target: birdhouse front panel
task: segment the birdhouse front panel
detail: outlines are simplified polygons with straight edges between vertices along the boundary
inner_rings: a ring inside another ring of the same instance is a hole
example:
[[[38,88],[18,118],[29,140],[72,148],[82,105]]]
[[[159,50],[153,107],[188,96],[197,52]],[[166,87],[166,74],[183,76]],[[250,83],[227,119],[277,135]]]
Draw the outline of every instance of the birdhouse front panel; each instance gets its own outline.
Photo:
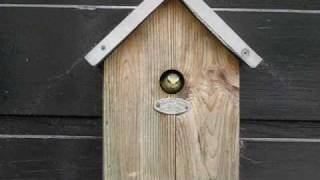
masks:
[[[163,4],[154,12],[126,39],[119,45],[107,59],[104,64],[104,178],[110,180],[140,179],[179,180],[207,180],[211,179],[224,180],[238,180],[239,156],[239,68],[238,62],[232,53],[178,0],[170,0]]]

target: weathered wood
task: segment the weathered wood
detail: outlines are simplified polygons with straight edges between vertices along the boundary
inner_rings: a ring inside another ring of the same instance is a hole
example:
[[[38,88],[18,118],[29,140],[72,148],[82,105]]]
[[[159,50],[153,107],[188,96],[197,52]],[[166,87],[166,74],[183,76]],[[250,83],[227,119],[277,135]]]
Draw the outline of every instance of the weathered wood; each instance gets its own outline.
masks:
[[[229,180],[234,180],[238,179],[238,139],[239,117],[239,73],[238,60],[194,17],[185,9],[176,4],[175,15],[175,46],[176,50],[175,57],[177,60],[173,67],[179,69],[185,76],[186,84],[185,90],[177,96],[190,100],[192,104],[192,112],[176,117],[176,167],[177,179],[186,180],[204,179]]]
[[[320,178],[319,167],[319,159],[320,143],[300,142],[261,142],[244,141],[241,152],[241,165],[240,172],[242,180],[284,180],[282,179],[299,180],[303,179],[312,180],[317,180]]]
[[[94,66],[98,64],[104,60],[117,46],[141,24],[148,16],[164,2],[164,0],[151,0],[147,1],[144,1],[137,7],[122,21],[95,46],[85,57],[85,58],[90,64]]]
[[[250,66],[250,67],[255,68],[262,62],[262,58],[241,39],[217,14],[202,0],[183,0],[184,5],[198,18],[209,31],[213,34],[231,51]],[[85,58],[91,65],[95,66],[101,62],[128,36],[155,10],[165,1],[163,0],[152,0],[148,1],[144,1],[137,7],[116,27],[99,42],[85,57]]]
[[[320,120],[320,106],[319,102],[320,96],[320,70],[320,52],[318,48],[320,45],[320,41],[314,39],[320,36],[319,26],[320,18],[319,14],[299,14],[299,15],[287,13],[280,14],[270,13],[256,13],[253,18],[252,13],[220,13],[221,16],[249,43],[256,47],[258,52],[264,57],[264,63],[253,71],[244,65],[241,69],[241,84],[242,88],[240,105],[241,119],[266,120]],[[256,30],[251,32],[255,28]]]
[[[319,1],[315,0],[302,1],[300,0],[283,0],[279,1],[267,0],[262,0],[258,1],[254,0],[205,0],[211,7],[218,8],[255,8],[260,9],[258,8],[265,9],[300,9],[298,10],[305,9],[319,9],[320,5]]]
[[[178,1],[172,0],[162,6],[153,14],[126,40],[116,50],[105,62],[104,89],[104,167],[105,179],[162,179],[166,180],[177,179],[199,179],[238,180],[238,139],[239,117],[239,75],[238,62],[230,52]],[[193,106],[191,111],[181,116],[170,116],[162,115],[152,109],[155,100],[168,97],[160,88],[159,81],[162,72],[172,68],[180,71],[185,75],[186,85],[183,91],[176,96],[189,100]]]
[[[102,76],[101,69],[97,68],[92,68],[83,58],[87,50],[107,32],[111,30],[123,18],[128,14],[129,10],[109,11],[85,11],[65,9],[31,8],[0,8],[0,44],[1,48],[0,53],[0,114],[27,115],[81,116],[101,116],[102,108]]]
[[[153,110],[153,103],[158,99],[168,97],[161,89],[159,85],[159,80],[162,72],[172,68],[172,64],[177,60],[173,58],[174,49],[172,46],[174,41],[172,32],[173,24],[170,23],[174,13],[171,6],[165,5],[158,10],[150,17],[114,52],[110,58],[105,61],[104,90],[104,171],[106,180],[110,180],[119,179],[123,180],[130,179],[155,179],[170,180],[175,178],[175,117],[162,115]]]
[[[240,133],[242,138],[289,138],[312,139],[320,139],[320,126],[319,121],[289,121],[273,120],[269,121],[255,120],[257,121],[251,120],[245,120],[241,119],[241,126]]]
[[[288,138],[288,142],[258,141],[243,141],[240,170],[241,180],[267,180],[271,179],[280,180],[289,178],[293,180],[307,179],[308,180],[318,180],[320,176],[318,168],[319,160],[320,143],[302,142],[289,142],[292,138],[319,138],[319,122],[302,122],[288,121],[284,122],[272,121],[259,121],[255,122],[251,121],[241,121],[241,137],[250,138],[274,138],[275,141],[279,138]],[[46,179],[53,180],[57,179],[84,180],[101,180],[102,171],[101,166],[102,157],[101,148],[102,144],[101,139],[59,139],[43,139],[37,138],[33,139],[21,138],[4,138],[0,135],[0,141],[1,145],[0,152],[0,180],[7,180],[17,179],[30,180],[41,180]],[[100,136],[99,129],[101,123],[94,123],[95,119],[77,118],[72,119],[68,118],[36,117],[6,117],[0,116],[0,132],[7,134],[19,134],[38,135],[42,134],[51,135],[90,136]]]
[[[0,180],[11,180],[15,179],[24,180],[44,180],[42,179],[51,180],[63,179],[76,180],[101,180],[101,167],[102,163],[101,154],[102,151],[101,146],[101,139],[68,139],[70,140],[62,139],[41,139],[37,138],[33,139],[21,138],[14,138],[6,139],[0,138],[0,142],[1,146],[0,151]]]
[[[284,0],[280,1],[268,0],[261,0],[259,1],[253,0],[206,0],[205,1],[209,5],[214,8],[251,8],[274,9],[319,9],[320,5],[319,1],[315,0],[302,1],[300,0]],[[138,6],[143,0],[89,0],[91,1],[83,0],[57,0],[53,1],[43,0],[1,0],[1,3],[27,4],[64,4],[71,5],[69,4],[84,5],[100,5],[123,6],[127,5],[132,6]]]
[[[0,54],[0,88],[1,114],[15,114],[24,116],[0,118],[0,130],[2,134],[39,134],[72,135],[95,135],[99,125],[89,129],[93,124],[85,122],[83,116],[101,116],[101,93],[99,69],[90,68],[84,60],[80,60],[90,47],[101,38],[127,15],[128,10],[99,10],[91,11],[68,9],[26,8],[0,8],[0,40],[1,47]],[[250,44],[259,50],[274,69],[264,68],[252,70],[243,65],[241,80],[241,110],[242,118],[255,119],[269,119],[278,121],[282,119],[301,120],[306,122],[287,121],[281,125],[276,122],[255,121],[255,125],[249,124],[251,120],[241,122],[242,136],[248,138],[252,137],[319,138],[319,125],[316,121],[308,123],[304,120],[319,120],[320,111],[318,107],[319,85],[319,15],[315,14],[223,12],[217,13]],[[64,140],[2,139],[0,151],[0,179],[16,179],[31,180],[54,179],[101,180],[101,142],[96,140]],[[241,180],[284,179],[298,180],[302,179],[319,180],[318,162],[320,147],[319,143],[287,143],[255,142],[245,141],[243,148],[243,155],[241,161]],[[288,0],[275,2],[271,0],[255,1],[250,0],[214,1],[209,0],[213,7],[232,8],[266,8],[319,9],[319,1]],[[92,1],[47,1],[39,0],[7,1],[3,3],[36,3],[97,4]],[[115,5],[138,5],[139,1],[120,0],[112,1],[95,1]],[[80,116],[72,120],[62,117],[52,121],[50,117],[24,117],[25,114],[39,115],[70,116]],[[46,81],[65,72],[78,60],[82,62],[69,73],[58,80]],[[41,106],[34,106],[34,100],[41,96]],[[302,75],[308,75],[308,81]]]
[[[102,78],[99,68],[91,68],[83,58],[89,49],[117,25],[130,11],[126,10],[97,10],[93,11],[66,9],[27,8],[0,8],[0,42],[1,46],[0,55],[0,99],[1,103],[0,114],[75,116],[101,116],[102,109],[101,100]],[[319,120],[320,114],[319,102],[320,92],[320,70],[320,53],[317,49],[320,45],[319,14],[271,13],[219,12],[217,13],[247,42],[261,54],[269,66],[262,66],[253,71],[244,64],[241,69],[241,119],[294,120]],[[289,1],[303,4],[307,4],[312,1]],[[317,9],[317,4],[313,3],[312,9]],[[286,8],[284,5],[278,8]],[[32,21],[32,28],[29,27]]]
[[[81,117],[59,117],[37,116],[4,116],[0,115],[0,134],[9,135],[16,135],[14,134],[23,135],[51,135],[74,136],[87,136],[85,137],[93,136],[98,137],[102,136],[102,124],[101,117],[94,118],[90,117],[91,118]]]
[[[198,0],[183,0],[184,3],[190,10],[207,28],[211,32],[231,51],[240,59],[242,60],[252,68],[256,68],[263,60],[252,48],[247,45],[237,33],[235,33],[233,29],[228,26],[204,1]]]
[[[78,5],[101,5],[120,6],[135,6],[142,2],[142,0],[89,0],[91,1],[85,0],[58,0],[54,1],[40,0],[1,0],[1,3],[21,4],[62,4],[71,5],[69,4]]]

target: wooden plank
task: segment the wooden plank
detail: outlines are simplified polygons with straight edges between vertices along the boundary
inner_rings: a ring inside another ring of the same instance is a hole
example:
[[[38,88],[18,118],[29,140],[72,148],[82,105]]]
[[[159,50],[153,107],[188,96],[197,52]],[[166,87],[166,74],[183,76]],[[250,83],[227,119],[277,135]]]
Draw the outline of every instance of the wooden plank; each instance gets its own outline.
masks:
[[[208,5],[214,8],[247,8],[270,9],[299,9],[305,10],[309,9],[310,10],[319,9],[320,5],[319,1],[315,0],[302,1],[300,0],[284,0],[280,1],[266,0],[262,0],[258,1],[254,0],[240,0],[242,1],[236,0],[204,0]],[[97,5],[128,6],[137,6],[143,1],[141,0],[89,0],[91,1],[85,0],[57,0],[53,1],[41,0],[1,0],[0,3],[2,4],[6,3],[19,4],[62,4],[93,5]]]
[[[99,41],[103,36],[120,22],[129,12],[128,10],[102,10],[90,11],[32,8],[2,8],[0,12],[0,42],[1,46],[0,57],[4,60],[0,62],[0,99],[1,103],[0,114],[11,114],[85,116],[101,116],[101,70],[98,68],[92,69],[82,58],[95,42]],[[320,90],[319,81],[319,60],[320,54],[318,50],[319,45],[319,15],[315,14],[220,12],[218,14],[247,42],[258,51],[269,65],[255,70],[248,69],[243,65],[241,69],[241,115],[241,119],[292,120],[319,120],[320,113],[318,99]]]
[[[148,16],[164,2],[164,0],[151,0],[147,1],[144,1],[137,7],[124,19],[109,33],[85,56],[85,58],[90,64],[94,66],[98,64],[105,59],[105,57],[111,53],[119,44],[141,24]]]
[[[296,180],[306,179],[311,180],[318,180],[320,177],[319,168],[319,159],[320,143],[310,143],[274,142],[256,142],[244,141],[242,146],[241,161],[240,169],[241,179],[246,180],[281,180],[285,179]]]
[[[0,148],[0,172],[1,170],[0,179],[11,180],[11,179],[36,180],[40,180],[47,179],[52,180],[57,179],[102,180],[102,175],[101,148],[102,142],[93,140],[55,140],[5,139],[1,139],[2,148]],[[242,146],[240,173],[241,179],[246,180],[267,180],[271,179],[280,180],[289,178],[295,180],[299,180],[304,178],[310,180],[318,180],[320,176],[318,171],[318,164],[320,145],[319,143],[305,143],[249,142],[245,141]]]
[[[0,173],[0,180],[22,179],[20,180],[39,180],[46,179],[50,180],[59,179],[76,179],[83,180],[88,179],[95,180],[102,179],[102,145],[100,120],[96,118],[56,117],[0,116]]]
[[[319,9],[320,7],[320,2],[316,0],[300,1],[302,0],[283,0],[279,1],[267,0],[258,0],[260,1],[252,0],[205,0],[211,7],[218,8],[242,8],[273,9]]]
[[[104,164],[105,179],[209,179],[213,178],[234,180],[238,178],[238,138],[239,108],[238,104],[239,72],[237,61],[234,57],[194,16],[178,1],[169,1],[144,22],[105,62],[104,109],[105,107],[104,122],[105,151]],[[178,117],[161,115],[153,110],[153,104],[156,99],[169,97],[160,89],[159,80],[162,72],[172,68],[179,70],[184,74],[187,84],[184,91],[176,96],[185,98],[192,102],[193,110],[189,113]]]
[[[101,145],[101,141],[91,139],[87,140],[65,140],[61,139],[57,140],[53,139],[44,140],[24,139],[1,139],[2,148],[0,148],[1,163],[0,170],[0,179],[15,179],[40,180],[49,176],[53,179],[61,178],[78,179],[88,179],[97,180],[101,179]],[[242,148],[241,171],[241,179],[258,180],[262,178],[269,179],[285,179],[285,177],[291,177],[294,179],[300,179],[305,177],[311,180],[320,178],[316,167],[317,163],[319,147],[319,143],[265,142],[252,142],[244,141]],[[38,135],[42,133],[53,135],[98,135],[97,129],[99,125],[95,125],[94,119],[82,122],[83,118],[79,119],[62,118],[52,118],[52,120],[40,117],[1,117],[0,126],[1,133],[12,134],[33,134]],[[245,138],[275,138],[275,140],[281,138],[290,138],[319,139],[319,123],[315,122],[261,121],[241,120],[241,136]],[[81,157],[88,156],[91,158],[83,158],[79,160],[69,157],[75,153],[74,157]],[[294,154],[300,154],[304,152],[302,157],[298,157]],[[61,170],[51,171],[54,169],[59,169]],[[76,167],[81,168],[80,172]],[[56,162],[61,159],[60,163]]]
[[[319,122],[313,122],[279,121],[263,121],[241,120],[241,135],[242,139],[240,169],[240,178],[246,180],[263,180],[276,179],[274,180],[291,179],[296,180],[303,179],[314,180],[319,179],[320,176],[318,168],[318,163],[320,146],[319,131]]]
[[[211,32],[231,51],[240,59],[242,60],[252,68],[256,68],[260,64],[263,59],[244,41],[239,37],[237,33],[220,18],[204,1],[198,0],[183,0],[184,3],[192,12],[207,28]]]
[[[171,64],[176,60],[171,57],[174,50],[172,47],[172,27],[170,21],[173,15],[172,7],[167,5],[162,7],[153,14],[132,34],[128,37],[105,62],[104,87],[104,174],[105,180],[122,179],[156,179],[171,180],[175,179],[175,120],[173,116],[165,116],[153,110],[153,104],[156,100],[167,96],[161,89],[159,85],[159,80],[162,72],[172,68]]]
[[[257,121],[251,120],[245,120],[241,119],[241,125],[240,134],[242,138],[282,138],[313,139],[320,139],[320,125],[318,121],[285,121],[277,120],[267,121],[255,120]]]
[[[254,70],[250,69],[243,65],[241,69],[241,83],[242,87],[241,94],[241,119],[288,120],[319,120],[320,112],[319,98],[320,96],[320,87],[318,82],[320,81],[319,61],[320,53],[318,49],[320,42],[314,38],[320,37],[319,24],[320,15],[316,14],[285,14],[265,13],[255,13],[254,18],[252,13],[219,13],[240,36],[247,42],[252,45],[263,58],[265,64]]]
[[[211,9],[204,1],[198,0],[183,0],[184,3],[188,8],[208,29],[213,34],[228,48],[241,59],[253,68],[257,67],[261,62],[262,58],[252,49]],[[144,1],[137,7],[108,34],[84,57],[90,64],[94,66],[100,63],[129,35],[156,9],[165,1],[162,0],[152,0],[148,1]]]
[[[51,135],[55,136],[56,135],[61,136],[59,135],[66,136],[83,136],[102,137],[102,117],[97,118],[75,117],[54,117],[32,116],[0,116],[0,136],[3,135]]]
[[[105,11],[101,10],[91,11],[70,10],[62,9],[28,8],[1,8],[0,13],[0,44],[1,48],[0,53],[0,99],[1,103],[0,114],[26,115],[85,116],[101,116],[102,82],[102,70],[98,68],[91,68],[83,58],[83,57],[95,42],[100,39],[116,25],[124,17],[128,14],[129,10]]]
[[[101,166],[102,162],[101,153],[102,152],[101,147],[102,143],[100,138],[96,140],[90,139],[86,140],[82,139],[78,140],[59,140],[49,139],[51,140],[43,139],[0,139],[1,148],[0,149],[0,180],[7,180],[17,179],[22,180],[44,180],[42,179],[54,180],[58,179],[97,180],[102,179],[101,174]]]
[[[0,180],[7,180],[16,179],[23,180],[39,180],[46,179],[50,180],[61,179],[97,180],[102,179],[102,154],[101,121],[95,118],[55,117],[0,116],[0,173]]]
[[[1,147],[0,150],[0,179],[21,179],[25,180],[60,179],[79,179],[102,180],[102,166],[101,139],[56,139],[0,138]],[[319,179],[318,164],[320,143],[296,142],[283,142],[247,141],[242,142],[242,149],[240,165],[240,175],[242,180],[264,180],[271,179],[280,180],[288,178],[295,180],[305,178],[309,180],[315,180]],[[13,117],[8,117],[5,119],[1,117],[0,132],[10,134],[24,134],[37,135],[44,133],[54,135],[98,135],[97,127],[93,124],[92,120],[82,122],[83,118],[73,120],[69,118],[60,118],[51,120],[40,117],[23,117],[19,118]],[[315,139],[319,140],[319,122],[273,121],[259,121],[245,120],[241,122],[241,137],[247,138],[273,138],[274,140],[286,138],[289,140],[293,138]]]
[[[180,70],[185,75],[186,83],[185,89],[177,96],[189,100],[192,104],[192,111],[176,118],[176,179],[187,180],[201,179],[234,180],[238,179],[238,156],[239,102],[239,74],[238,59],[233,56],[221,42],[216,38],[187,10],[177,3],[175,19],[175,57],[177,60],[173,67]]]
[[[0,3],[1,4],[7,4],[5,3],[12,4],[64,4],[71,5],[69,4],[84,5],[105,5],[120,6],[118,5],[127,6],[133,6],[137,5],[143,1],[141,0],[89,0],[91,1],[85,0],[57,0],[53,1],[43,0],[1,0]]]
[[[273,179],[277,180],[286,179],[291,179],[296,180],[303,179],[314,180],[319,179],[320,176],[318,168],[318,163],[320,146],[319,131],[319,122],[274,121],[263,121],[241,120],[241,135],[242,139],[240,169],[240,173],[241,179],[250,180],[262,180]]]

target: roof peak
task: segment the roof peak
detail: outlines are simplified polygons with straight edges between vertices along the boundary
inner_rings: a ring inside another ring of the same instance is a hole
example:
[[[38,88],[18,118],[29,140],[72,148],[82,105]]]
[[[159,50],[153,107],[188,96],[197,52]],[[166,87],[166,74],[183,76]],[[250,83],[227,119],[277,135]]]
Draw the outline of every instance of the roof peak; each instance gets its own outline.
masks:
[[[258,66],[261,62],[262,58],[241,39],[203,0],[181,0],[186,6],[203,24],[214,35],[228,48],[251,67],[254,68]],[[103,61],[104,58],[108,55],[127,37],[153,12],[166,0],[145,0],[134,10],[117,26],[102,40],[84,57],[92,65],[96,65]]]

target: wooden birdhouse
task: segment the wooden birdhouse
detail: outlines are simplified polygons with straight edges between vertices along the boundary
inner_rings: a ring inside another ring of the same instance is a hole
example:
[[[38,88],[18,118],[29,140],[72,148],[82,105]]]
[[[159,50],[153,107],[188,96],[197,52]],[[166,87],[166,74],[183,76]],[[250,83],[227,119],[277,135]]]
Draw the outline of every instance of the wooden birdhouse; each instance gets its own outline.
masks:
[[[152,179],[165,180],[238,180],[239,170],[239,64],[236,57],[241,59],[252,67],[256,67],[262,60],[232,29],[201,0],[145,0],[111,32],[85,57],[91,65],[96,65],[105,59],[104,64],[104,175],[106,180]]]

